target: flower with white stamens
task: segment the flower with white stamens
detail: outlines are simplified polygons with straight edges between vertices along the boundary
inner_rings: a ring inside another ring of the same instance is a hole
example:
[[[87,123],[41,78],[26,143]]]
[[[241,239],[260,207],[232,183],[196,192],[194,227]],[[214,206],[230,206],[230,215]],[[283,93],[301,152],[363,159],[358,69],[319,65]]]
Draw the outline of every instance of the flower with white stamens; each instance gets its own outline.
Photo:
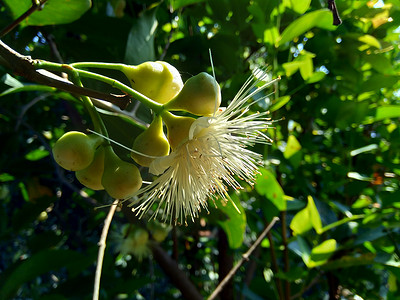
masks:
[[[256,143],[267,144],[272,141],[262,132],[271,126],[271,121],[267,116],[268,112],[249,113],[249,108],[254,102],[249,104],[248,101],[261,91],[279,80],[265,82],[267,75],[259,69],[253,75],[256,79],[249,78],[225,110],[220,108],[212,117],[200,117],[191,124],[187,139],[172,151],[168,156],[157,158],[151,163],[149,171],[155,175],[160,175],[152,183],[138,191],[136,199],[131,205],[136,206],[132,209],[140,218],[149,210],[154,208],[153,218],[160,214],[162,220],[177,223],[186,223],[187,216],[194,220],[202,209],[207,209],[208,198],[213,200],[219,196],[225,200],[229,199],[228,190],[229,186],[235,189],[243,189],[237,178],[253,184],[263,156],[249,149]],[[156,209],[152,206],[157,202]]]

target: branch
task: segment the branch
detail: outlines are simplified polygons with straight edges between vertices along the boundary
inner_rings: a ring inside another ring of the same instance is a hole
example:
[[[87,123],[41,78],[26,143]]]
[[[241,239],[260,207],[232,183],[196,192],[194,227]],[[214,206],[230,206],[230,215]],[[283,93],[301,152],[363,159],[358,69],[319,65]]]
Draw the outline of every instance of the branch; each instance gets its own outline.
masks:
[[[104,256],[106,245],[106,240],[108,233],[109,228],[119,200],[118,199],[113,202],[111,206],[108,214],[104,222],[104,225],[99,243],[98,242],[99,248],[97,262],[95,277],[93,296],[93,300],[99,300],[100,283],[102,268]]]
[[[282,243],[284,248],[283,252],[284,262],[284,271],[285,273],[289,272],[290,267],[289,262],[288,243],[287,238],[286,217],[286,211],[282,211],[281,213],[282,225]],[[286,278],[285,283],[285,299],[288,300],[290,299],[290,282]]]
[[[181,291],[183,298],[193,300],[202,300],[203,298],[196,288],[183,271],[179,269],[178,265],[159,245],[154,243],[151,248],[152,248],[153,257],[157,262],[166,274],[171,280],[174,285]]]
[[[3,29],[0,33],[0,38],[4,36],[11,31],[19,24],[25,19],[31,15],[34,12],[39,9],[41,9],[44,4],[47,0],[37,1],[39,0],[32,0],[32,6],[24,13],[10,24]]]
[[[130,102],[130,95],[116,95],[103,93],[98,91],[74,85],[63,78],[47,71],[43,72],[43,70],[36,70],[34,66],[37,61],[28,56],[24,56],[12,49],[0,40],[0,58],[2,58],[2,63],[17,75],[22,76],[29,80],[45,85],[57,88],[57,89],[71,93],[90,97],[107,101],[113,103],[123,110],[125,109]],[[64,65],[67,72],[69,68],[68,65]]]
[[[264,230],[247,252],[243,254],[241,259],[231,270],[227,275],[220,283],[214,291],[209,297],[208,300],[212,300],[216,298],[216,297],[222,290],[227,283],[233,276],[244,262],[250,259],[249,258],[249,257],[261,242],[279,219],[278,217],[274,217],[271,222]]]
[[[335,0],[328,0],[328,10],[329,8],[332,12],[333,16],[333,25],[335,25],[337,26],[341,24],[342,22],[342,21],[339,15],[335,2]]]

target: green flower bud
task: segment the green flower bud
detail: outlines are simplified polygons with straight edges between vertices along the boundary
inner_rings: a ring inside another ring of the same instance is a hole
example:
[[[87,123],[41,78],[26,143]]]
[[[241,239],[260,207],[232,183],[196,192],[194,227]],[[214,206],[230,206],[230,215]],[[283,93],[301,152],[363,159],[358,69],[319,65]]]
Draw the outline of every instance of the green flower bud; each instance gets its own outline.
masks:
[[[182,89],[177,96],[166,104],[165,107],[168,110],[181,110],[189,112],[196,115],[209,116],[214,114],[214,113],[219,107],[221,103],[221,93],[219,85],[213,77],[206,73],[202,72],[186,81]]]
[[[165,123],[167,127],[167,134],[168,140],[172,150],[173,150],[188,139],[189,135],[189,131],[192,124],[195,120],[194,118],[188,117],[176,116],[170,113],[164,113],[162,116]]]
[[[132,88],[151,99],[162,104],[166,103],[177,95],[182,88],[183,84],[181,77],[177,69],[165,62],[159,61],[154,62],[146,62],[136,66],[124,66],[122,71],[130,81]]]
[[[164,156],[168,155],[170,147],[167,139],[163,131],[163,125],[162,120],[160,116],[156,116],[148,128],[136,138],[133,144],[133,150],[137,151],[146,155],[153,156]],[[132,152],[131,157],[140,165],[148,167],[155,158],[148,157]]]
[[[76,171],[84,169],[90,165],[93,160],[96,148],[102,143],[103,139],[96,135],[87,135],[81,132],[71,131],[64,134],[55,144],[52,150],[55,161],[62,167],[67,170]]]
[[[124,161],[119,158],[112,149],[110,146],[105,147],[104,168],[104,172],[102,178],[102,184],[104,188],[110,196],[116,199],[124,199],[128,198],[132,196],[138,191],[142,184],[142,179],[138,168],[134,165]]]
[[[99,147],[95,152],[93,162],[86,168],[75,172],[76,177],[80,183],[89,188],[93,190],[103,190],[104,188],[102,184],[102,177],[104,170],[104,160],[105,154],[104,147]]]

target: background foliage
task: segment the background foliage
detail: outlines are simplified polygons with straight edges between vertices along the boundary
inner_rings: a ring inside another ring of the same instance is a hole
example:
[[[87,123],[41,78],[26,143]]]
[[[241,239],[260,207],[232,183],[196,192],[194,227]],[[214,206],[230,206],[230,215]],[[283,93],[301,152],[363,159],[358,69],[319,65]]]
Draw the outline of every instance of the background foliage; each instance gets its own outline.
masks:
[[[202,218],[188,225],[173,228],[166,239],[158,244],[152,239],[159,249],[172,256],[203,297],[210,295],[219,281],[247,249],[275,215],[281,219],[249,261],[239,271],[219,298],[228,299],[399,299],[400,270],[399,266],[400,150],[399,48],[400,0],[363,1],[337,0],[337,6],[344,24],[337,27],[332,25],[332,15],[325,0],[223,0],[215,1],[181,0],[151,1],[48,0],[41,11],[36,12],[2,40],[21,53],[37,58],[66,63],[88,61],[138,63],[148,60],[165,60],[179,69],[184,79],[203,71],[211,72],[208,48],[212,53],[216,76],[221,85],[225,103],[234,96],[255,66],[267,66],[272,78],[282,76],[274,95],[257,104],[256,110],[270,110],[276,128],[269,132],[274,141],[272,145],[256,149],[264,154],[265,163],[254,189],[248,186],[239,194],[232,194],[234,201],[243,208],[240,215],[229,206],[202,213]],[[0,299],[91,299],[97,247],[106,209],[93,210],[96,206],[113,202],[102,192],[94,193],[83,188],[71,173],[58,168],[49,154],[52,144],[67,130],[84,130],[91,126],[85,111],[74,97],[47,87],[38,86],[1,68],[0,124],[1,151],[0,158]],[[169,299],[182,297],[176,285],[175,270],[167,272],[155,254],[140,258],[120,251],[128,232],[141,228],[154,233],[147,220],[136,220],[123,208],[114,216],[103,269],[101,299]],[[30,6],[31,1],[3,0],[0,4],[0,26],[5,27]],[[114,137],[129,146],[139,129],[131,124],[131,131],[121,131],[129,125],[118,116],[105,116]],[[145,108],[134,106],[135,116],[149,122],[149,113]],[[89,81],[86,85],[100,90],[106,87]]]

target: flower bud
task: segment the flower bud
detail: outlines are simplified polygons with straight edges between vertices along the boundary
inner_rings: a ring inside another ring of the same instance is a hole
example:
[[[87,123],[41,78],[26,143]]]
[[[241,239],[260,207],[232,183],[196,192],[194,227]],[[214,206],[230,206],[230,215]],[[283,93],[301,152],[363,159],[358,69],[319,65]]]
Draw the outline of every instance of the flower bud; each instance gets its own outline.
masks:
[[[148,128],[135,139],[132,149],[146,155],[160,157],[168,155],[170,147],[169,143],[164,133],[162,120],[160,116],[156,116],[153,121]],[[140,165],[148,167],[155,158],[149,157],[132,152],[131,157]]]
[[[75,175],[79,182],[85,186],[93,190],[103,190],[104,188],[102,184],[102,177],[104,170],[104,147],[99,147],[95,152],[93,161],[87,168],[80,170],[76,171]]]
[[[172,114],[167,112],[162,115],[164,121],[167,127],[167,134],[168,140],[172,150],[179,146],[183,142],[188,141],[190,127],[195,120],[194,118],[188,117],[176,116]]]
[[[186,81],[182,89],[177,96],[166,104],[165,107],[168,110],[181,110],[189,112],[196,115],[208,116],[213,115],[220,105],[221,103],[221,93],[219,85],[213,77],[206,73],[202,72]]]
[[[105,148],[104,168],[104,172],[102,178],[102,184],[104,188],[110,196],[116,199],[126,199],[134,195],[138,191],[142,184],[142,179],[139,171],[137,167],[133,164],[124,161],[119,158],[112,149],[110,145]]]
[[[55,161],[62,167],[67,170],[76,171],[84,169],[90,165],[93,160],[95,151],[98,146],[102,143],[103,139],[96,135],[87,135],[81,132],[71,131],[64,134],[55,144],[52,150]]]
[[[181,77],[177,69],[168,63],[161,61],[154,62],[146,62],[136,66],[124,66],[121,71],[124,73],[131,83],[133,89],[155,101],[162,104],[166,103],[177,95],[182,88],[183,84]]]

